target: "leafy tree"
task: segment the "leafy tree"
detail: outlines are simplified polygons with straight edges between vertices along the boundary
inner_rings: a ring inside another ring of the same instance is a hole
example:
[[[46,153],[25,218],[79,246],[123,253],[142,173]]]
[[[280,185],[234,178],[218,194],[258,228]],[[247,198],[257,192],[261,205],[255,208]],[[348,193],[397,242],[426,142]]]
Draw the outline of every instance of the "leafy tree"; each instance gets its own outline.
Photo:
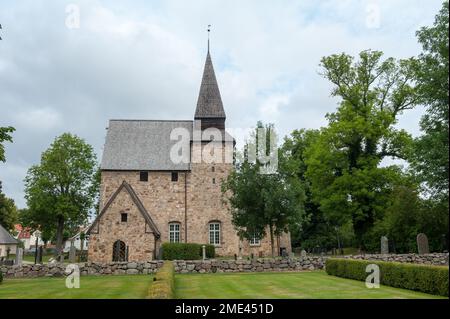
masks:
[[[262,172],[267,164],[261,160],[261,155],[269,155],[270,146],[274,147],[275,139],[270,139],[270,134],[275,134],[273,125],[264,125],[259,122],[254,134],[244,150],[244,158],[236,164],[235,169],[222,184],[222,190],[230,204],[232,209],[232,221],[238,231],[239,237],[250,239],[254,237],[263,238],[268,228],[272,250],[272,256],[275,256],[274,243],[274,238],[289,230],[289,225],[299,224],[302,220],[303,210],[302,204],[303,200],[303,191],[298,179],[289,176],[280,171],[272,171],[268,174]],[[253,162],[249,156],[251,148],[256,150],[256,158]]]
[[[424,134],[415,140],[415,150],[412,160],[412,166],[414,170],[425,184],[429,192],[435,199],[440,198],[442,202],[448,205],[443,208],[448,210],[449,172],[449,59],[449,1],[444,1],[442,8],[436,16],[433,26],[421,28],[417,33],[418,40],[423,47],[423,51],[419,57],[419,63],[416,72],[420,102],[427,106],[426,113],[421,120],[420,125]]]
[[[3,144],[4,141],[7,141],[12,142],[12,138],[11,133],[15,131],[16,130],[12,127],[11,126],[7,127],[0,127],[0,162],[4,162],[6,161],[5,154],[5,150]]]
[[[387,203],[387,199],[401,176],[401,170],[395,166],[381,167],[380,162],[387,157],[406,159],[411,149],[412,139],[406,131],[395,129],[398,115],[405,110],[412,108],[417,102],[418,97],[412,84],[413,72],[415,64],[413,59],[396,61],[392,58],[381,61],[382,52],[368,50],[360,53],[358,61],[354,62],[353,57],[345,54],[331,55],[320,60],[324,71],[322,75],[334,84],[332,95],[342,98],[336,113],[327,114],[329,126],[321,130],[320,136],[314,144],[306,150],[307,177],[310,181],[314,201],[319,204],[321,209],[332,224],[341,226],[346,224],[351,220],[360,248],[364,248],[364,236],[371,228],[376,220],[382,218]]]
[[[96,157],[92,147],[78,137],[65,132],[53,142],[50,147],[42,155],[40,164],[31,167],[28,171],[25,181],[25,196],[30,210],[22,217],[30,224],[41,227],[48,237],[54,232],[56,239],[56,255],[60,254],[62,250],[63,239],[85,222],[93,205],[97,190],[93,188],[96,170]]]
[[[304,202],[304,217],[302,225],[291,225],[290,229],[291,233],[291,242],[294,247],[300,247],[310,251],[317,247],[329,249],[336,246],[337,242],[336,230],[330,224],[316,202],[313,201],[311,191],[311,185],[305,174],[307,170],[306,157],[305,153],[308,148],[316,142],[320,134],[319,130],[308,130],[302,129],[300,130],[294,130],[289,137],[285,137],[284,142],[280,150],[280,161],[279,165],[280,169],[286,176],[290,176],[299,180],[304,190],[305,195]]]
[[[14,230],[14,224],[17,223],[18,217],[18,213],[14,200],[7,197],[2,193],[2,185],[0,180],[0,224],[6,229],[10,231]]]

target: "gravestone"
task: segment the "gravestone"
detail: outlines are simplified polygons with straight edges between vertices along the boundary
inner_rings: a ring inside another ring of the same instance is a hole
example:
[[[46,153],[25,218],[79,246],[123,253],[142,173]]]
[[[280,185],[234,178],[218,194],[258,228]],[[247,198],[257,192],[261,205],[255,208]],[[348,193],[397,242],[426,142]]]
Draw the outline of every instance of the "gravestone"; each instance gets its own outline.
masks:
[[[69,255],[69,262],[71,263],[75,263],[76,261],[76,249],[72,241],[70,248]]]
[[[418,252],[420,254],[429,254],[429,249],[428,240],[427,236],[423,233],[419,233],[417,236],[417,240]]]
[[[23,257],[23,248],[17,248],[16,253],[15,261],[15,265],[21,266],[22,265]]]
[[[381,254],[388,254],[389,252],[389,242],[387,237],[386,236],[382,236],[381,239]]]
[[[202,254],[203,260],[206,260],[206,246],[204,245],[202,245]]]
[[[306,257],[307,255],[307,254],[306,250],[302,250],[300,254],[301,257]]]

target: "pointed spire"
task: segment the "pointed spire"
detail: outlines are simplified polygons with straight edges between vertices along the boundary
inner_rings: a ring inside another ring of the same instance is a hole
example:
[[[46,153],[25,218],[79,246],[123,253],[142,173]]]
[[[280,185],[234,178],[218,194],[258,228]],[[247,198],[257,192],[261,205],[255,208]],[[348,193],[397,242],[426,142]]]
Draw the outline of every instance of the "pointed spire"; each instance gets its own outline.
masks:
[[[217,81],[216,78],[210,54],[208,47],[208,51],[205,64],[199,95],[196,109],[194,119],[210,118],[219,118],[224,119],[226,118]]]

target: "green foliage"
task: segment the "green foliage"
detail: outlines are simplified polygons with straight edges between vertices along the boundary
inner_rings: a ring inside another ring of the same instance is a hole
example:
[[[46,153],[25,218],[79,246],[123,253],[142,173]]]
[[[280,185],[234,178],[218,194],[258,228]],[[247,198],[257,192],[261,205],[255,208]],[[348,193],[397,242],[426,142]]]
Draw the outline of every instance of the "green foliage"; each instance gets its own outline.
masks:
[[[275,255],[273,242],[275,235],[279,235],[289,230],[290,226],[301,224],[303,213],[303,189],[300,181],[287,170],[270,170],[269,166],[261,160],[262,157],[269,156],[277,160],[279,155],[273,150],[276,143],[276,135],[273,125],[264,125],[259,122],[250,140],[243,151],[243,157],[236,165],[235,170],[230,173],[222,185],[222,192],[232,208],[232,221],[241,238],[251,239],[255,236],[259,238],[264,238],[268,228],[272,246],[272,255]],[[251,158],[252,152],[255,158]]]
[[[152,299],[173,299],[175,294],[174,266],[172,262],[168,261],[165,261],[163,266],[158,270],[154,278],[154,282],[150,286],[147,298]]]
[[[11,126],[7,127],[0,127],[0,162],[5,162],[6,160],[5,153],[5,149],[3,145],[3,142],[6,141],[12,142],[12,138],[11,133],[12,133],[16,130],[12,127]]]
[[[362,281],[365,281],[369,273],[366,272],[367,265],[372,264],[378,265],[380,270],[380,284],[400,288],[418,291],[437,295],[448,296],[448,291],[449,269],[447,266],[435,266],[390,262],[384,262],[363,260],[341,259],[329,258],[326,262],[326,272],[330,275]]]
[[[0,271],[0,285],[3,281],[3,274],[1,270]]]
[[[202,248],[203,244],[191,243],[162,243],[162,260],[193,260],[202,259],[203,255]],[[205,244],[206,258],[215,258],[215,247],[209,244]]]
[[[48,237],[56,230],[57,251],[61,250],[63,237],[73,234],[78,230],[78,226],[86,221],[90,210],[93,206],[98,189],[95,189],[96,157],[92,147],[83,140],[78,137],[65,132],[56,139],[42,155],[40,165],[31,166],[25,179],[25,196],[29,208],[21,217],[25,225],[35,229],[39,226]]]
[[[334,84],[332,95],[342,98],[337,112],[327,115],[329,126],[321,130],[320,135],[310,147],[305,150],[306,178],[310,182],[312,197],[331,224],[341,226],[351,221],[360,247],[365,249],[363,237],[373,226],[375,221],[382,217],[387,207],[390,194],[402,175],[401,171],[397,166],[381,167],[380,163],[385,157],[406,158],[411,149],[412,139],[405,131],[396,129],[397,116],[404,110],[412,108],[417,102],[417,95],[412,85],[414,60],[405,60],[395,61],[392,57],[382,61],[382,52],[368,50],[360,53],[358,61],[354,62],[353,57],[345,54],[333,55],[322,58],[323,75]]]
[[[18,219],[18,211],[13,199],[11,199],[5,196],[2,192],[2,184],[0,180],[0,223],[3,227],[9,231],[15,230],[14,229],[14,224],[17,223]]]
[[[419,55],[416,77],[421,102],[427,107],[425,115],[421,119],[421,129],[424,134],[415,140],[415,148],[411,160],[413,169],[434,199],[448,204],[443,208],[448,210],[449,170],[449,71],[449,2],[444,0],[442,8],[435,18],[433,26],[421,28],[417,33],[418,40],[424,51]]]

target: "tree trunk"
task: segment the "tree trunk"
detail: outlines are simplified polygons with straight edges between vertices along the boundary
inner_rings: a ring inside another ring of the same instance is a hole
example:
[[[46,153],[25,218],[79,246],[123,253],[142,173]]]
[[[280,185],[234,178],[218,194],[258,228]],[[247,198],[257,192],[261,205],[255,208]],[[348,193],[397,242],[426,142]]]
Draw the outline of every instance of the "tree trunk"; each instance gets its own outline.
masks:
[[[271,246],[271,250],[272,258],[276,257],[275,256],[274,245],[274,241],[273,226],[271,225],[269,225],[270,233]]]
[[[64,218],[61,216],[59,216],[57,222],[56,244],[55,257],[59,257],[62,253],[63,245],[63,240],[64,222]]]

